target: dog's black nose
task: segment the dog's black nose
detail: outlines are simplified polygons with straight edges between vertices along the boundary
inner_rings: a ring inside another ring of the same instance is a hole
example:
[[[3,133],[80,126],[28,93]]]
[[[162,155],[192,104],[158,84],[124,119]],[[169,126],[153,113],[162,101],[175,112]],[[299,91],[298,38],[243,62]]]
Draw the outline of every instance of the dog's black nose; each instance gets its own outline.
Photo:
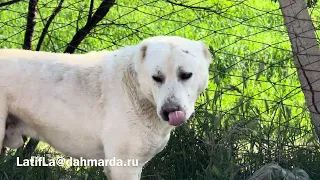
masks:
[[[168,121],[169,119],[169,113],[177,111],[180,111],[181,109],[179,105],[172,103],[166,103],[168,104],[164,104],[162,107],[161,112],[162,110],[161,115],[163,119],[164,120]]]

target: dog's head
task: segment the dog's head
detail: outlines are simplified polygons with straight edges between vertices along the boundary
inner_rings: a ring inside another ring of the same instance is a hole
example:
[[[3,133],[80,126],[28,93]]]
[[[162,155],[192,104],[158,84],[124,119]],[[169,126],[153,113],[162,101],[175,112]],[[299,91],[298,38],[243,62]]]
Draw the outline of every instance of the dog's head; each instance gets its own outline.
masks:
[[[135,69],[142,93],[156,106],[158,116],[165,121],[169,121],[170,125],[178,126],[191,117],[194,112],[194,106],[198,96],[207,87],[209,75],[209,66],[212,62],[210,53],[204,43],[200,41],[195,41],[175,36],[159,36],[144,40],[138,46],[139,51],[135,59]]]

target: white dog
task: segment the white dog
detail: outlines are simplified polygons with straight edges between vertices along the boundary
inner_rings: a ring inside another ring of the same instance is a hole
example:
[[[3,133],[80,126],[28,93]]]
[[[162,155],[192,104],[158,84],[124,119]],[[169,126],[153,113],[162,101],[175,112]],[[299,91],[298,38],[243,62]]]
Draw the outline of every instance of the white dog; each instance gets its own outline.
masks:
[[[105,167],[106,176],[112,180],[136,180],[140,178],[142,166],[165,147],[169,139],[171,130],[189,119],[194,112],[194,104],[199,94],[207,87],[209,75],[208,69],[211,62],[211,55],[203,42],[190,40],[174,36],[159,36],[146,39],[137,45],[124,47],[112,52],[103,51],[84,54],[68,54],[6,49],[0,50],[0,145],[16,148],[23,145],[22,135],[33,137],[46,142],[59,151],[72,157],[95,158],[95,159],[116,158],[125,161],[129,159],[138,159],[139,167],[134,166],[118,167],[113,166]],[[16,120],[8,119],[8,124],[6,129],[6,120],[8,116],[17,117]]]

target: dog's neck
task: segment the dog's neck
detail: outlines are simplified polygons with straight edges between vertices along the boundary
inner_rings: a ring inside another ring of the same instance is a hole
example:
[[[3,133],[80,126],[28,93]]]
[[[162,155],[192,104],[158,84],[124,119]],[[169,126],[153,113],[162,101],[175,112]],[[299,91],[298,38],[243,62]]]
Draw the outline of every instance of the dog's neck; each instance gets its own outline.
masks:
[[[133,110],[139,118],[140,117],[144,117],[139,120],[143,123],[144,127],[145,126],[151,130],[155,130],[164,135],[167,135],[172,129],[173,128],[169,126],[167,122],[165,122],[158,117],[156,107],[150,100],[145,97],[141,91],[140,86],[136,77],[136,73],[135,71],[133,62],[129,62],[126,66],[126,68],[123,72],[123,76],[122,80],[124,87],[125,92],[127,95],[134,108]]]
[[[135,109],[134,109],[140,117],[144,117],[147,119],[159,119],[156,112],[156,108],[155,105],[146,98],[141,91],[139,86],[140,86],[136,78],[136,73],[133,66],[133,63],[129,63],[124,71],[122,82],[123,82],[125,91],[127,94],[131,102]]]

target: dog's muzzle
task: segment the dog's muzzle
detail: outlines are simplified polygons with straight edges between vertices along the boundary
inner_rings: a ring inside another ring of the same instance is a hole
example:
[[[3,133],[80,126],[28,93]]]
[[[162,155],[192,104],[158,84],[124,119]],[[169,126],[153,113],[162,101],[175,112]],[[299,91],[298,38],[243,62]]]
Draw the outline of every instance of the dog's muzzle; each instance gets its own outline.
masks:
[[[162,119],[166,121],[169,121],[169,114],[174,112],[181,111],[181,107],[178,105],[174,103],[167,103],[162,106],[160,114]]]
[[[178,126],[182,124],[187,120],[185,111],[181,108],[181,106],[176,103],[172,103],[170,102],[164,104],[161,109],[160,115],[163,120],[168,121],[170,125],[174,126]],[[194,115],[194,113],[192,113],[192,115],[187,119],[191,119]]]

